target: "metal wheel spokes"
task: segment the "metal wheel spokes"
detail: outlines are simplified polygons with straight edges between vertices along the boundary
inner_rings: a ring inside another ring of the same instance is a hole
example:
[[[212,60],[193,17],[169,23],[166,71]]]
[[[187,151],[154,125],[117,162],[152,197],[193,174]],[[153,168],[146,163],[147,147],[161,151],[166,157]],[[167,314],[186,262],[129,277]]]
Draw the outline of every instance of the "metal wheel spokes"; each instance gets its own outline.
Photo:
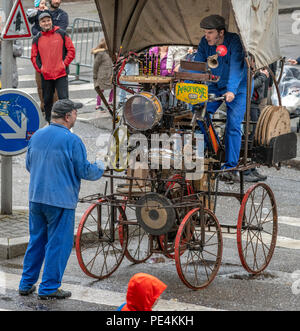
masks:
[[[170,232],[165,235],[160,235],[158,238],[158,242],[163,254],[168,258],[173,259],[175,259],[175,243],[176,231],[174,236],[174,232]]]
[[[206,209],[203,210],[203,220],[201,223],[201,212],[199,208],[190,211],[183,220],[178,230],[175,242],[175,258],[178,275],[185,285],[192,289],[197,290],[207,287],[213,280],[217,274],[221,264],[223,246],[221,228],[215,215],[210,210]]]
[[[108,201],[101,200],[96,204],[94,204],[89,207],[81,219],[78,229],[76,239],[76,252],[80,267],[88,276],[99,279],[105,278],[111,275],[119,266],[122,262],[127,245],[128,233],[126,224],[123,226],[123,230],[122,245],[121,245],[118,234],[119,218],[118,214],[123,213],[122,207],[112,207]],[[112,222],[111,216],[113,216],[113,220]]]
[[[123,245],[123,233],[128,231],[128,236],[127,247],[125,251],[125,255],[128,260],[136,264],[145,262],[152,254],[150,248],[149,234],[141,227],[139,223],[137,223],[136,216],[135,207],[126,206],[126,208],[124,204],[123,208],[124,212],[123,217],[120,213],[120,219],[119,232],[121,244]],[[123,222],[132,222],[135,224],[124,225]]]
[[[182,202],[187,199],[191,195],[195,193],[192,186],[188,181],[183,178],[181,174],[176,174],[170,177],[170,182],[167,182],[166,187],[166,192],[165,194],[174,204]],[[171,232],[166,234],[165,234],[158,237],[158,241],[161,249],[163,253],[166,257],[171,259],[175,259],[175,244],[176,232]],[[179,226],[182,220],[189,210],[188,206],[181,208],[175,208],[177,219],[177,224],[179,228]],[[183,251],[180,253],[183,254]],[[178,181],[171,181],[176,180]]]
[[[278,225],[277,209],[275,199],[272,190],[265,183],[258,183],[250,188],[245,195],[240,208],[237,229],[237,242],[240,259],[243,266],[249,273],[257,274],[263,271],[268,265],[273,255],[276,244]]]

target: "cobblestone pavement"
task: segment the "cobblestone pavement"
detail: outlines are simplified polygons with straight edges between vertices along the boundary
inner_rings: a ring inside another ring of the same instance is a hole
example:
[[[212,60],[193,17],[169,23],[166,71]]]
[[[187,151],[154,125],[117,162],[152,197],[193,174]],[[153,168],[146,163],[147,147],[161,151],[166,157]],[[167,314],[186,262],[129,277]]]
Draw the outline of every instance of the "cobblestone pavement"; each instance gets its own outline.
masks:
[[[15,211],[15,209],[12,215],[0,215],[0,238],[12,238],[28,236],[29,232],[28,231],[28,211]]]

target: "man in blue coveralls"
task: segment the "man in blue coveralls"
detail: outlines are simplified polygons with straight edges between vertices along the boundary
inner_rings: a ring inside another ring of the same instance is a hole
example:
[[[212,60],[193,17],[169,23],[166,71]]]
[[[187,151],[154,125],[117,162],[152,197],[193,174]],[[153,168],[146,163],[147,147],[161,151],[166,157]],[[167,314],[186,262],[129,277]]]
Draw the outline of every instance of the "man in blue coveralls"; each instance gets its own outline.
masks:
[[[77,116],[77,110],[83,106],[81,103],[75,103],[67,99],[62,99],[55,103],[52,110],[52,121],[50,125],[37,131],[30,140],[26,159],[26,167],[30,174],[29,197],[29,221],[30,239],[23,263],[23,272],[19,287],[19,295],[28,295],[36,290],[35,284],[38,280],[41,268],[44,261],[43,274],[38,293],[40,299],[48,299],[52,298],[63,299],[71,296],[71,292],[59,289],[64,272],[73,246],[75,211],[78,199],[81,179],[94,181],[99,179],[104,171],[104,164],[99,159],[92,165],[87,159],[86,149],[81,139],[69,130],[74,126]]]
[[[225,163],[223,167],[225,169],[233,168],[237,166],[239,158],[241,145],[241,139],[242,135],[241,126],[246,109],[247,81],[247,68],[244,51],[239,37],[237,34],[226,31],[225,19],[221,16],[217,15],[212,15],[205,18],[201,21],[200,26],[204,31],[205,35],[200,42],[196,56],[194,61],[206,62],[209,56],[216,54],[216,49],[218,45],[225,45],[229,51],[226,56],[218,58],[219,66],[212,70],[212,74],[220,76],[220,80],[216,83],[209,83],[209,93],[214,94],[218,97],[225,96],[227,108],[227,118],[225,140]],[[214,114],[221,104],[221,101],[208,103],[207,109],[210,114]],[[231,172],[225,172],[222,176],[222,180],[235,181],[239,180],[237,175]]]

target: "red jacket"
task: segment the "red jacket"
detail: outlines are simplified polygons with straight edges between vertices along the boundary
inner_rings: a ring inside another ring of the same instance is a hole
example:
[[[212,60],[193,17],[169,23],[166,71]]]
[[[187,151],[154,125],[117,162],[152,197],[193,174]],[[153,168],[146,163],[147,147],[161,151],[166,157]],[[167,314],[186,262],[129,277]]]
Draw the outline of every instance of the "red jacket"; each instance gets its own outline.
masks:
[[[68,67],[71,63],[75,57],[75,49],[71,39],[65,32],[55,25],[52,30],[46,32],[42,32],[35,36],[32,43],[31,60],[36,71],[42,74],[45,80],[55,80],[68,74]]]
[[[126,300],[126,304],[122,307],[121,311],[152,311],[152,307],[156,301],[167,287],[168,286],[157,278],[151,275],[143,273],[137,273],[129,281]]]

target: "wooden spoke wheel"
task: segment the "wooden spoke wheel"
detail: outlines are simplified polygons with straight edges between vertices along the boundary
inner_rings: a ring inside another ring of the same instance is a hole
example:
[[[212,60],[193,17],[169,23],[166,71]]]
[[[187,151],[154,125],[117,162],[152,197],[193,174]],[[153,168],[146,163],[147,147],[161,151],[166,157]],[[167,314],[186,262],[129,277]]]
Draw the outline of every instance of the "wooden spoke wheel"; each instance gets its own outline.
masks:
[[[84,273],[91,277],[99,279],[103,279],[109,276],[118,268],[122,261],[126,250],[128,237],[128,227],[123,224],[122,235],[122,245],[118,236],[119,222],[120,214],[124,215],[124,210],[120,207],[112,207],[109,202],[105,200],[99,200],[98,203],[92,204],[85,212],[81,220],[77,231],[76,242],[76,252],[79,264]]]
[[[237,228],[237,242],[240,259],[243,266],[249,273],[257,274],[263,271],[269,264],[275,249],[278,229],[278,220],[276,202],[272,190],[265,183],[258,183],[249,189],[243,198],[239,214]]]
[[[200,210],[200,208],[196,208],[187,213],[178,230],[175,242],[175,259],[177,271],[180,278],[186,286],[194,290],[204,289],[206,287],[213,281],[217,274],[221,264],[223,243],[221,229],[219,222],[213,212],[208,209]]]
[[[123,208],[124,212],[123,214],[119,216],[120,223],[119,228],[119,235],[122,246],[124,242],[123,239],[124,235],[126,236],[128,231],[128,238],[126,243],[125,241],[126,246],[125,255],[128,260],[136,264],[145,262],[153,254],[150,250],[150,246],[149,235],[140,225],[137,221],[136,216],[135,207],[131,207],[124,204]],[[132,223],[127,226],[126,222]]]

